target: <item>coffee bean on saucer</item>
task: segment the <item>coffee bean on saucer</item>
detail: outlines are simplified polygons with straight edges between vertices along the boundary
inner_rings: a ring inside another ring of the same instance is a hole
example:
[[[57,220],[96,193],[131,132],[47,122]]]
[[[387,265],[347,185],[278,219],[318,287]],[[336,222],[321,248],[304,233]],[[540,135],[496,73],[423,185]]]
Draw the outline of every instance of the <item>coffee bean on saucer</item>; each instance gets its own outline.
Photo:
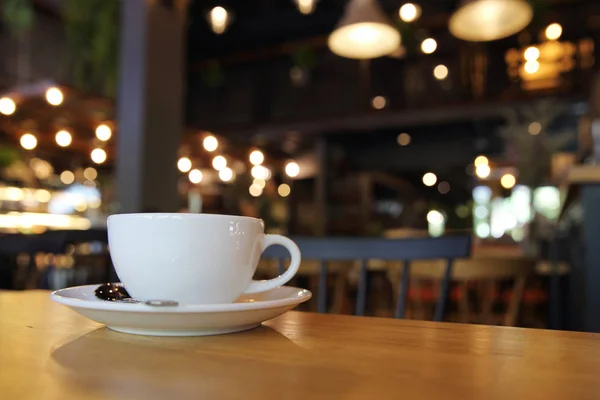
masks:
[[[111,283],[107,283],[98,287],[94,292],[96,297],[103,300],[110,301],[122,301],[127,299],[131,299],[131,297],[127,291],[123,286]]]

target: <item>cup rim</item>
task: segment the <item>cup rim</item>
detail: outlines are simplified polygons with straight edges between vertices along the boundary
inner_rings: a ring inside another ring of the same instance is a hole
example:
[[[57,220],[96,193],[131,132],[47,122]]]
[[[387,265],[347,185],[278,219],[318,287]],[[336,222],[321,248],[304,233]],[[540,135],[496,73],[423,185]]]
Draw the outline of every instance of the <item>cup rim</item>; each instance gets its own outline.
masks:
[[[219,219],[231,219],[231,218],[248,220],[257,222],[261,223],[264,221],[261,219],[252,217],[235,215],[221,214],[199,213],[164,213],[118,213],[109,215],[107,219],[109,220],[115,218],[122,219],[148,217],[148,216],[159,217],[181,217],[186,218]]]

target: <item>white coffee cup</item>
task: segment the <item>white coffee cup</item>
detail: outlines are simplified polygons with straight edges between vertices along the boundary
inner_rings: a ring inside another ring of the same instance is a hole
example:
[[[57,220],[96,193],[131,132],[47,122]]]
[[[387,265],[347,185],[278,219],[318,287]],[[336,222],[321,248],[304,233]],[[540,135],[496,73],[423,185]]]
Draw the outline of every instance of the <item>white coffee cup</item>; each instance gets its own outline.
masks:
[[[108,234],[110,253],[118,277],[133,298],[141,300],[173,300],[183,304],[217,304],[234,302],[241,294],[262,292],[284,285],[296,274],[300,264],[301,255],[297,245],[289,238],[279,235],[265,234],[262,220],[250,217],[204,214],[144,213],[111,215],[108,219]],[[268,247],[276,244],[283,245],[291,254],[291,263],[286,272],[273,279],[261,281],[252,280],[262,252]]]

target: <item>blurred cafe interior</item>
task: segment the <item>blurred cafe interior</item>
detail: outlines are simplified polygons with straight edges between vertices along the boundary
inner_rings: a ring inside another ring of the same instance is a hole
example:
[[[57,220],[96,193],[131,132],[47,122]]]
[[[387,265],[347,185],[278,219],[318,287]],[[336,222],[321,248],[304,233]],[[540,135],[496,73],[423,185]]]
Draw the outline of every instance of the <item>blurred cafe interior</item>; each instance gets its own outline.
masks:
[[[412,259],[408,269],[404,259],[333,260],[326,265],[306,258],[295,280],[316,294],[302,309],[331,313],[394,317],[401,291],[406,295],[404,318],[431,320],[440,295],[448,298],[442,321],[600,332],[600,166],[600,68],[600,2],[596,0],[510,0],[488,10],[482,1],[384,0],[153,0],[148,12],[140,12],[140,2],[111,0],[3,0],[0,30],[0,188],[0,289],[51,289],[116,280],[108,252],[106,217],[113,213],[162,212],[235,214],[262,218],[267,231],[296,238],[416,241],[455,235],[471,236],[470,256],[455,260],[448,289],[443,291],[444,261]],[[264,256],[256,275],[271,277],[278,272],[278,260]]]

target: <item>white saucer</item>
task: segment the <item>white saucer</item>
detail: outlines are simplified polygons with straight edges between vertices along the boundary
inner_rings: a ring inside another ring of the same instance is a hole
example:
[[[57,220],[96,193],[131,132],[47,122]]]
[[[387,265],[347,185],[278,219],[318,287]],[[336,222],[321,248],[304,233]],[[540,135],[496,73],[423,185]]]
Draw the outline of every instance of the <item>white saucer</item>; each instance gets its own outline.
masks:
[[[312,295],[308,290],[285,286],[261,293],[241,296],[235,303],[208,305],[183,305],[172,307],[153,307],[141,303],[133,304],[105,301],[95,297],[94,292],[99,285],[86,285],[58,290],[51,294],[52,300],[69,307],[80,314],[92,320],[106,325],[111,329],[125,333],[158,336],[198,336],[222,334],[243,331],[257,327],[263,322],[276,317],[290,310],[299,304],[310,299]]]

